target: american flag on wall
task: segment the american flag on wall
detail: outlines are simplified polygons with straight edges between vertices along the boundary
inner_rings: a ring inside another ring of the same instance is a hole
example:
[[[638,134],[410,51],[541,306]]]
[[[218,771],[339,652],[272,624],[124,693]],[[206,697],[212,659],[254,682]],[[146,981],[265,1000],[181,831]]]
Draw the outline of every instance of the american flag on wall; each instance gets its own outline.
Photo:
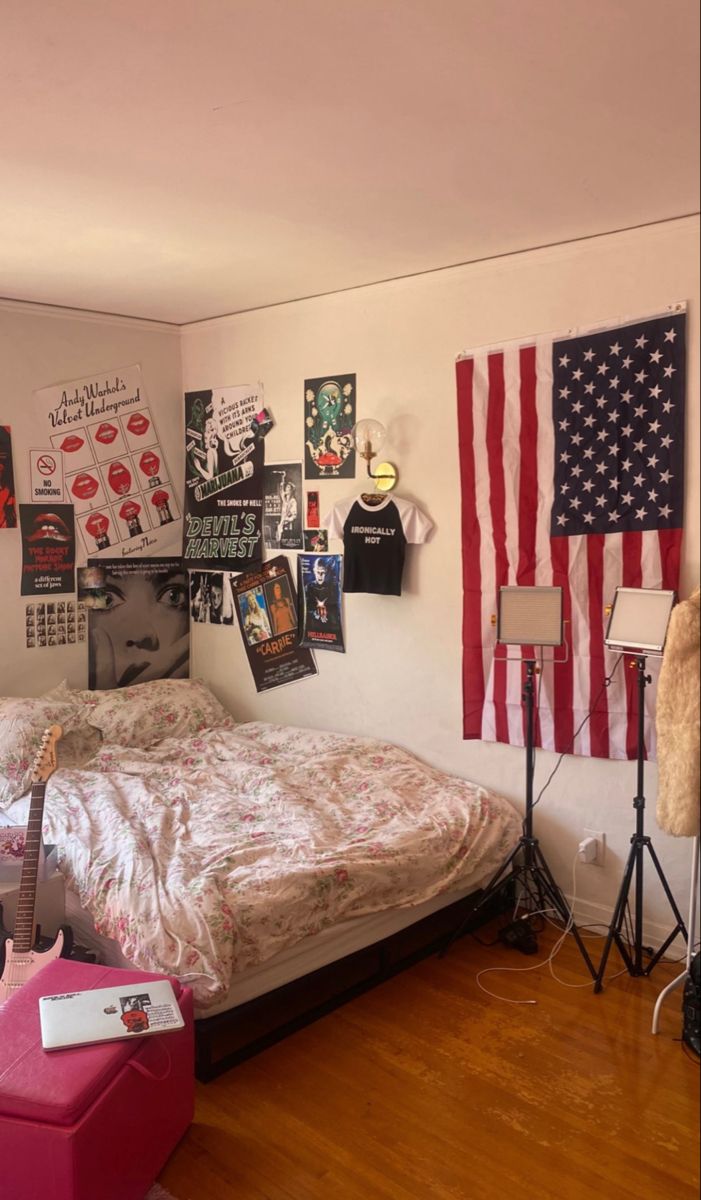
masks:
[[[626,660],[620,664],[609,687],[603,686],[617,659],[602,643],[616,586],[677,589],[679,576],[683,501],[685,358],[685,310],[681,304],[665,315],[556,339],[550,337],[464,355],[456,362],[462,502],[463,584],[463,736],[524,746],[521,662],[507,661],[507,647],[496,647],[493,622],[500,585],[562,585],[568,660],[556,665],[546,662],[540,679],[535,743],[547,749],[610,758],[637,757],[637,681]],[[654,688],[646,688],[646,752],[654,753]],[[647,659],[648,672],[655,676],[660,660]],[[595,712],[575,734],[594,704]]]

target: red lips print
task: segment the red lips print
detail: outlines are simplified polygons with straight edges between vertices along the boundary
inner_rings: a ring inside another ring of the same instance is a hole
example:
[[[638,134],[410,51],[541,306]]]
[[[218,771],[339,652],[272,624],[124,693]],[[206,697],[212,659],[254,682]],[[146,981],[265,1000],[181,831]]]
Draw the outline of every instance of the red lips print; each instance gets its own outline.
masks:
[[[127,423],[127,428],[133,435],[140,436],[144,435],[147,431],[150,425],[149,420],[143,414],[137,413],[131,416]]]
[[[104,535],[107,531],[109,527],[109,519],[102,514],[94,513],[86,520],[86,529],[96,539]]]
[[[118,495],[123,495],[127,494],[131,486],[131,474],[124,464],[120,462],[111,463],[108,473],[108,482],[113,491]]]
[[[169,494],[164,490],[160,489],[155,492],[151,498],[151,503],[157,507],[167,505],[169,500]]]
[[[73,453],[78,451],[84,444],[84,440],[76,435],[67,435],[58,448],[67,453]]]
[[[103,444],[111,444],[117,436],[119,431],[115,426],[106,422],[100,425],[95,435],[95,440]]]
[[[142,455],[139,461],[140,468],[147,476],[152,477],[156,475],[159,469],[160,461],[158,457],[151,451],[145,451]]]
[[[86,472],[84,472],[75,477],[71,489],[72,493],[79,499],[91,499],[97,493],[99,485],[98,481],[93,476]]]
[[[119,515],[123,520],[128,521],[137,517],[141,510],[141,506],[137,503],[131,500],[124,503],[119,510]]]

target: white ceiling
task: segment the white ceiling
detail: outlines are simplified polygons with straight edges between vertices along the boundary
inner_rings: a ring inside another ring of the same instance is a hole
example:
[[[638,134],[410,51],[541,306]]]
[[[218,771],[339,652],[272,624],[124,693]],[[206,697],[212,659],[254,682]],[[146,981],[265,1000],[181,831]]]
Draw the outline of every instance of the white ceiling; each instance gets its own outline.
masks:
[[[698,210],[698,0],[59,0],[0,0],[0,165],[0,295],[182,323],[686,214]]]

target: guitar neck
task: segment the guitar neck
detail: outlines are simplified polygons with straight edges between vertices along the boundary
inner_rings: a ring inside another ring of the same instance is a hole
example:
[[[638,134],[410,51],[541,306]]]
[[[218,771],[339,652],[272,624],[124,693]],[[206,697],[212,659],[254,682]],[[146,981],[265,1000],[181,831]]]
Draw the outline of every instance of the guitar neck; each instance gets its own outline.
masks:
[[[13,937],[15,953],[27,953],[32,947],[34,940],[34,920],[38,874],[40,861],[42,825],[46,782],[40,782],[32,784],[31,801],[26,832],[25,851],[20,880],[20,884]]]

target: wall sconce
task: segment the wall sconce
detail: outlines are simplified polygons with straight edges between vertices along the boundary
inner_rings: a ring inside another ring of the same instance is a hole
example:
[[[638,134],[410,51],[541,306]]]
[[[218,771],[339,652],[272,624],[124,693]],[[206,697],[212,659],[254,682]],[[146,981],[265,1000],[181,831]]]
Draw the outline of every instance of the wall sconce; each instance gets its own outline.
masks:
[[[377,490],[384,492],[392,491],[397,482],[398,474],[395,466],[388,462],[379,462],[377,472],[373,472],[371,468],[371,462],[378,454],[386,438],[386,431],[384,426],[376,420],[370,418],[359,421],[354,427],[352,435],[356,451],[366,462],[368,476],[374,480]]]

